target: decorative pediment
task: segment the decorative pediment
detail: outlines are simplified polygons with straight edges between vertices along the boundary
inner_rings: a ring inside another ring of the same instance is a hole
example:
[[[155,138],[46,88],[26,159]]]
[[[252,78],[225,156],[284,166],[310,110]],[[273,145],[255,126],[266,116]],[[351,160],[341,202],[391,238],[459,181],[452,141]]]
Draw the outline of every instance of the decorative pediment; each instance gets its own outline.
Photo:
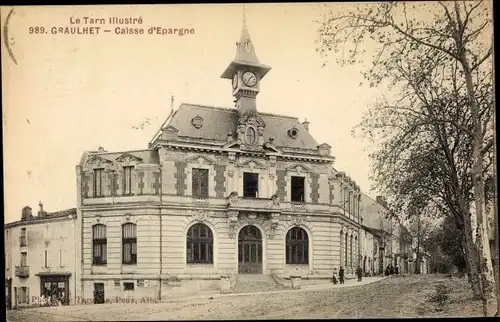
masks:
[[[297,164],[287,168],[286,170],[290,172],[305,173],[311,173],[312,171],[310,168],[304,165],[300,164]]]
[[[267,169],[267,166],[264,164],[256,160],[248,160],[239,164],[239,167],[247,167],[251,169]]]
[[[317,146],[318,154],[325,157],[331,156],[331,146],[326,143],[323,143]]]
[[[223,149],[232,148],[239,148],[241,143],[236,140],[233,141],[229,142],[222,146]]]
[[[86,160],[86,164],[91,165],[95,167],[99,167],[107,165],[109,165],[113,162],[111,161],[98,155],[95,155]]]
[[[187,163],[196,163],[201,165],[203,164],[210,165],[215,164],[214,160],[202,155],[198,155],[200,156],[194,156],[187,159],[186,160]]]
[[[143,159],[133,155],[129,153],[125,153],[123,154],[117,158],[116,159],[117,162],[128,164],[135,162],[139,163],[143,161]]]
[[[246,114],[238,120],[238,124],[243,124],[254,125],[257,127],[266,127],[266,125],[262,118],[259,115],[255,114]]]

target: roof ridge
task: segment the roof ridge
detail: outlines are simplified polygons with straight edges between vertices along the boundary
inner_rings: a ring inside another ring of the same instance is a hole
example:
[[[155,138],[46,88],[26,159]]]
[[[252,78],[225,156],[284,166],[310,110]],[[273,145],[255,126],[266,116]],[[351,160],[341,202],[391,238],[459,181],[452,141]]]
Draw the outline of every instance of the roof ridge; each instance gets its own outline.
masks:
[[[181,103],[180,108],[183,106],[199,107],[204,108],[218,110],[226,111],[227,112],[231,112],[236,111],[236,108],[225,107],[221,106],[217,106],[201,104],[191,103]],[[299,119],[298,117],[280,114],[271,113],[267,112],[256,112],[260,115],[285,118],[296,120],[300,120]]]

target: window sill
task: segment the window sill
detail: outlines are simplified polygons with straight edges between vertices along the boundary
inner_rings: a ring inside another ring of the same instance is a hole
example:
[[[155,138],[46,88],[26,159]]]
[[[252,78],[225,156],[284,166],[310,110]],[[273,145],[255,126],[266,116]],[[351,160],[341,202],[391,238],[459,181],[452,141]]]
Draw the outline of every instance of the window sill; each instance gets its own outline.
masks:
[[[214,266],[214,264],[212,263],[187,263],[187,268],[197,268],[202,267],[213,268]]]

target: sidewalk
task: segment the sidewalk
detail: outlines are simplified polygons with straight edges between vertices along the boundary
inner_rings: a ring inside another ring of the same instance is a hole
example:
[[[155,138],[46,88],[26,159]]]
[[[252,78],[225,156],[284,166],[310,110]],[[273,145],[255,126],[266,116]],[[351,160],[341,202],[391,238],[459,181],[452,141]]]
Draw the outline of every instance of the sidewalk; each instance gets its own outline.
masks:
[[[230,293],[208,292],[204,294],[199,294],[194,296],[184,297],[179,297],[168,299],[160,301],[163,303],[173,303],[192,300],[212,300],[218,298],[230,297],[243,296],[253,296],[263,294],[273,294],[291,292],[318,291],[339,288],[351,287],[365,285],[380,281],[388,277],[377,276],[373,277],[364,277],[361,282],[358,282],[357,279],[351,279],[346,281],[345,284],[333,284],[332,282],[328,282],[308,285],[304,285],[299,289],[289,289],[272,291],[262,292],[240,293]]]

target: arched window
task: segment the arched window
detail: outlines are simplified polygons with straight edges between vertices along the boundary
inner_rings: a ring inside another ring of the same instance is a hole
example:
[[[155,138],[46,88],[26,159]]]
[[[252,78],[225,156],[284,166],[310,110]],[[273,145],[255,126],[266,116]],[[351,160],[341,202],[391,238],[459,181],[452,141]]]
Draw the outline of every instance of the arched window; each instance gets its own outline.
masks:
[[[102,224],[97,224],[92,227],[93,234],[92,238],[93,244],[93,265],[105,265],[107,262],[107,245],[106,226]]]
[[[344,235],[343,231],[340,231],[340,266],[344,266]]]
[[[349,265],[352,269],[353,265],[353,236],[351,235],[349,239],[350,244],[349,247],[349,259],[350,265]]]
[[[344,251],[344,264],[347,268],[348,264],[348,235],[346,232],[345,236]]]
[[[132,223],[127,223],[122,226],[122,264],[137,264],[137,246],[136,229],[136,225]]]
[[[309,249],[308,236],[306,231],[302,228],[298,227],[294,227],[287,232],[286,239],[286,264],[308,264],[309,254]]]
[[[213,235],[211,229],[205,224],[200,223],[196,224],[189,228],[187,235],[187,263],[196,263],[213,264]]]

